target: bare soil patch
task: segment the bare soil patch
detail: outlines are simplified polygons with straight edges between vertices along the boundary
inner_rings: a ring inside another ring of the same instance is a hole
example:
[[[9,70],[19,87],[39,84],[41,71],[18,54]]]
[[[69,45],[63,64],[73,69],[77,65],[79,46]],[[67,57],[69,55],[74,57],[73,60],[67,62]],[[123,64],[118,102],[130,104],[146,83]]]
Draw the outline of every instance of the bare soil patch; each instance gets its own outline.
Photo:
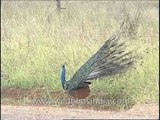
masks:
[[[132,108],[133,109],[120,111],[119,112],[115,111],[98,111],[90,109],[91,110],[85,109],[73,109],[67,108],[61,107],[63,108],[58,107],[50,106],[52,107],[40,106],[18,106],[2,105],[1,107],[2,111],[1,118],[4,120],[23,120],[21,119],[30,120],[45,120],[64,119],[76,119],[80,118],[82,119],[86,118],[93,119],[133,119],[158,119],[158,112],[159,114],[158,104],[154,103],[155,104],[151,104],[137,105]]]
[[[95,95],[91,95],[86,99],[76,99],[70,96],[62,91],[48,91],[48,92],[43,89],[27,89],[5,88],[1,90],[2,99],[1,102],[4,105],[21,105],[48,106],[52,105],[57,106],[75,108],[80,108],[102,110],[109,110],[107,109],[114,110],[118,110],[122,108],[125,109],[131,109],[134,104],[135,103],[131,100],[125,101],[123,102],[123,96],[116,96],[115,98],[111,96],[106,96],[104,93],[100,92],[99,94]],[[113,101],[113,100],[122,102],[122,103],[112,103],[109,101]],[[102,104],[102,100],[105,100],[105,104],[104,101]]]
[[[6,88],[1,90],[2,97],[7,98],[11,98],[17,100],[21,99],[26,97],[30,99],[36,98],[40,98],[46,95],[46,91],[42,89],[22,89],[10,88]],[[50,95],[53,97],[58,97],[62,95],[65,95],[61,92],[50,92]]]

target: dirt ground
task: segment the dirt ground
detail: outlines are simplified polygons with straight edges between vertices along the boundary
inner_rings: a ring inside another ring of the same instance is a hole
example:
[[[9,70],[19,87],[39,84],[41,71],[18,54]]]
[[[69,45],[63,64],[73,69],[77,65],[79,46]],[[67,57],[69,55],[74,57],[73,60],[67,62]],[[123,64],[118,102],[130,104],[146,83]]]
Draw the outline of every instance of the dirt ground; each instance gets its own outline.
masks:
[[[82,109],[76,109],[64,108],[56,107],[38,106],[18,106],[2,105],[1,107],[2,113],[1,111],[1,116],[2,120],[45,120],[64,119],[76,119],[80,118],[82,119],[86,118],[93,119],[119,119],[117,118],[126,119],[158,119],[159,117],[159,108],[157,103],[153,103],[151,104],[137,105],[132,108],[132,109],[125,111],[118,111],[120,112],[112,111],[101,111]]]
[[[73,107],[67,106],[52,105],[40,104],[33,105],[27,104],[23,104],[26,106],[22,106],[23,102],[20,104],[14,104],[16,103],[23,98],[30,98],[31,100],[34,98],[42,98],[43,95],[44,97],[45,92],[41,90],[24,90],[16,89],[10,88],[12,89],[5,89],[1,90],[1,94],[3,99],[1,99],[1,111],[2,109],[1,116],[2,120],[45,120],[64,119],[86,119],[84,118],[91,119],[119,119],[117,118],[126,119],[154,119],[158,119],[159,115],[159,105],[158,103],[135,105],[130,109],[126,110],[116,111],[108,109],[109,110],[96,110],[86,106],[81,108],[72,106]],[[60,98],[65,96],[64,93],[60,93],[52,92],[50,93],[52,98]]]

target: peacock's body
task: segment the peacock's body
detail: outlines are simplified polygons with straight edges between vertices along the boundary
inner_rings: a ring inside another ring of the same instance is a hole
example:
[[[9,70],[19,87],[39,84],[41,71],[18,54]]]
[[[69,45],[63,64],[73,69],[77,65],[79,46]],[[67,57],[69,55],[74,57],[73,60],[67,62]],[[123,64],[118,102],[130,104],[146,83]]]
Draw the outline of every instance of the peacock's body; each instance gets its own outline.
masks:
[[[65,65],[62,66],[61,83],[64,90],[68,92],[71,96],[78,98],[84,98],[88,96],[90,92],[89,86],[91,83],[91,81],[97,78],[103,77],[105,76],[109,76],[121,73],[125,71],[132,65],[133,65],[133,60],[131,54],[133,52],[126,52],[125,49],[124,42],[119,43],[120,38],[120,34],[116,34],[111,37],[111,38],[107,40],[103,46],[83,65],[80,67],[71,79],[72,80],[66,81],[65,78]]]

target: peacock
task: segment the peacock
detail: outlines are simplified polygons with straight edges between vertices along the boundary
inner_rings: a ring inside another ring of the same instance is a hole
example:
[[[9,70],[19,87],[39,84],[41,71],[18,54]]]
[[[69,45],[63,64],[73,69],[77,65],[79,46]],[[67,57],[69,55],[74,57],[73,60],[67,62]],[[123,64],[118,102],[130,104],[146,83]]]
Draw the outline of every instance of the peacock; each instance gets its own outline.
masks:
[[[102,47],[77,70],[73,76],[69,81],[66,81],[65,74],[66,76],[66,71],[65,64],[62,65],[61,78],[61,84],[64,90],[70,95],[75,98],[82,99],[86,98],[90,94],[90,90],[89,86],[93,80],[95,80],[98,78],[99,81],[102,77],[110,76],[123,73],[127,70],[132,66],[133,66],[134,62],[132,51],[128,52],[125,49],[125,42],[120,42],[121,35],[120,33],[116,33],[107,40]]]

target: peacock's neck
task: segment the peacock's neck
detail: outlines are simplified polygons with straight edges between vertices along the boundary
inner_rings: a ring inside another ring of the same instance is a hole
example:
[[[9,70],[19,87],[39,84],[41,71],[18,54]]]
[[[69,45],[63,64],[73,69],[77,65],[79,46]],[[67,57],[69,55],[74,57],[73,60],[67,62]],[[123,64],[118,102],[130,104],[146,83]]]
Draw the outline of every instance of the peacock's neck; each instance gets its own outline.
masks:
[[[66,72],[65,67],[65,65],[62,66],[61,79],[61,83],[63,88],[64,88],[65,80],[66,82],[65,76]]]

